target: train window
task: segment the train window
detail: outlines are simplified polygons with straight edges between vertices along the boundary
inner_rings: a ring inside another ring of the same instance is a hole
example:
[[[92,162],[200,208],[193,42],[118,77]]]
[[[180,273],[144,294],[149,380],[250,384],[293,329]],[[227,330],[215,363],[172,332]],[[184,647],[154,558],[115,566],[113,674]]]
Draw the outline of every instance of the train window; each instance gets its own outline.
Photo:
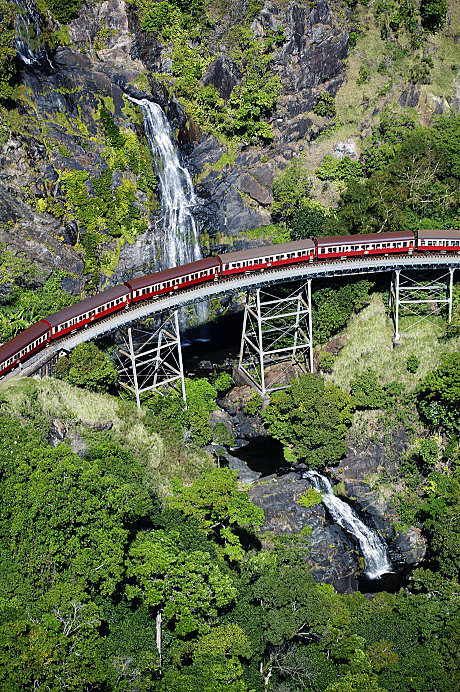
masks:
[[[432,246],[433,245],[432,241],[428,241],[428,246]]]

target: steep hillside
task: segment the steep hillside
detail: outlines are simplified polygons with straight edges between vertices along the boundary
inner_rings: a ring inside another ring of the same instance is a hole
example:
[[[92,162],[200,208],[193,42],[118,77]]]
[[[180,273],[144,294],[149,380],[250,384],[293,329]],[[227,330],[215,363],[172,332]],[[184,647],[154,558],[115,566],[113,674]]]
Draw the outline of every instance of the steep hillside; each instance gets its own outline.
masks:
[[[272,223],[273,182],[300,153],[304,174],[313,173],[327,153],[356,161],[380,122],[382,112],[410,109],[416,120],[429,125],[434,114],[455,112],[459,104],[459,8],[453,0],[439,17],[429,15],[424,2],[421,9],[410,2],[258,2],[146,2],[63,3],[59,0],[42,0],[34,11],[34,4],[4,3],[2,11],[5,41],[2,54],[1,127],[0,244],[17,255],[24,252],[40,271],[34,281],[39,285],[58,267],[67,273],[65,289],[77,294],[155,267],[161,242],[158,187],[140,113],[126,95],[152,98],[164,107],[173,123],[181,151],[195,178],[199,201],[196,212],[204,250],[237,246],[248,230]],[[310,197],[333,209],[343,186],[313,175]],[[22,59],[14,58],[14,23],[18,13],[22,17],[20,51]]]

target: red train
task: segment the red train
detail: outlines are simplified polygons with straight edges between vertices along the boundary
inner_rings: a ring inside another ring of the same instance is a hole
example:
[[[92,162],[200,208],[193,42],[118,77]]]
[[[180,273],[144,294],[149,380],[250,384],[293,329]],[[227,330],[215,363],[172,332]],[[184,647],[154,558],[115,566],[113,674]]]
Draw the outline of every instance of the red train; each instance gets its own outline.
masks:
[[[60,311],[34,324],[0,347],[0,377],[51,341],[128,306],[133,303],[202,283],[241,273],[260,271],[280,266],[333,259],[371,255],[388,255],[394,253],[408,253],[428,251],[453,252],[460,253],[460,230],[419,230],[417,242],[412,232],[394,232],[318,238],[313,241],[308,239],[223,254],[127,281]]]

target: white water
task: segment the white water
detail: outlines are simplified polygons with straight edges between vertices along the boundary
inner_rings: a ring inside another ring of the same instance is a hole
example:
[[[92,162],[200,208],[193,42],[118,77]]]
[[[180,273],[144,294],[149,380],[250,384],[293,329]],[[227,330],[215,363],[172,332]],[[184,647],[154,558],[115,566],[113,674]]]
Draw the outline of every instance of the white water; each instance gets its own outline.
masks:
[[[144,120],[146,133],[150,147],[155,159],[161,188],[161,202],[163,229],[163,243],[161,259],[161,265],[163,269],[177,266],[200,259],[202,255],[198,237],[198,230],[192,211],[197,202],[190,174],[180,163],[178,155],[173,143],[171,129],[165,114],[159,105],[146,99],[138,100],[130,98],[140,106]]]
[[[27,65],[32,65],[46,59],[50,66],[52,66],[46,51],[45,44],[42,33],[41,21],[39,12],[34,0],[13,0],[20,10],[16,19],[14,45],[19,58]]]
[[[362,522],[351,507],[334,495],[332,485],[328,479],[315,471],[308,471],[302,474],[303,478],[309,480],[313,488],[321,493],[323,503],[328,510],[334,521],[357,540],[366,563],[366,576],[371,579],[376,579],[387,573],[392,572],[391,564],[388,554],[387,546],[381,537]]]

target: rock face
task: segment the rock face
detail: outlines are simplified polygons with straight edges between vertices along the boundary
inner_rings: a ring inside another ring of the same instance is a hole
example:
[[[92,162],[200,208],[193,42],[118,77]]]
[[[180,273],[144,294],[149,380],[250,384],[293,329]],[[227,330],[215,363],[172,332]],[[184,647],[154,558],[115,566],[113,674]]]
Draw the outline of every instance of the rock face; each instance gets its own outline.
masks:
[[[37,280],[42,281],[49,277],[53,270],[62,269],[69,273],[62,286],[69,292],[79,294],[84,287],[83,264],[81,259],[73,249],[59,240],[59,236],[64,238],[67,234],[65,227],[54,217],[34,210],[29,206],[19,201],[14,184],[7,186],[0,184],[0,244],[5,244],[8,249],[19,255],[23,253],[33,262],[37,270]]]
[[[391,502],[387,494],[371,487],[370,482],[366,480],[384,471],[390,476],[394,475],[398,466],[400,458],[407,448],[408,440],[406,431],[402,428],[393,432],[391,440],[367,443],[362,448],[349,441],[347,454],[339,467],[329,469],[336,481],[342,484],[345,496],[358,504],[375,526],[394,547],[395,554],[400,557],[402,561],[410,565],[415,565],[422,561],[426,552],[426,540],[419,529],[413,527],[403,534],[395,531],[396,516],[391,506]]]
[[[339,527],[328,524],[323,505],[319,504],[309,508],[302,507],[298,502],[309,486],[308,481],[299,479],[297,473],[289,473],[280,477],[269,477],[251,486],[249,492],[252,501],[264,510],[265,522],[263,529],[275,535],[299,532],[307,526],[311,529],[308,546],[302,556],[316,581],[330,583],[341,593],[356,591],[358,571],[355,548],[351,542]]]
[[[286,6],[267,1],[252,25],[255,35],[266,36],[268,32],[282,29],[286,37],[284,44],[276,50],[273,71],[282,81],[283,91],[271,120],[276,135],[271,147],[246,149],[237,155],[233,165],[228,164],[220,171],[211,170],[225,152],[215,139],[203,134],[189,154],[189,161],[199,178],[198,191],[208,203],[205,219],[206,227],[212,238],[225,236],[227,246],[234,246],[229,237],[235,237],[245,231],[271,223],[268,209],[272,202],[273,181],[293,157],[309,149],[309,143],[321,132],[313,120],[304,115],[315,105],[319,94],[326,90],[334,96],[343,80],[345,61],[348,54],[348,33],[338,22],[327,0],[320,0],[309,7],[293,3]],[[227,98],[230,85],[237,82],[238,74],[228,55],[221,52],[208,69],[203,81],[214,85],[223,97]],[[217,239],[215,246],[222,246]]]

